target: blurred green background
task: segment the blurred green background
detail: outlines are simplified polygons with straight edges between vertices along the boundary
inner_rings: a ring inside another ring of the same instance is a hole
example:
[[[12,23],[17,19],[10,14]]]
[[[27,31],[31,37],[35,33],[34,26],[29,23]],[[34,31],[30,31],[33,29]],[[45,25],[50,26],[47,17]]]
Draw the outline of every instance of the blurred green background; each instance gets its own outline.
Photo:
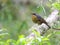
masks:
[[[23,35],[27,36],[30,32],[29,33],[29,28],[31,28],[34,24],[31,19],[31,13],[34,12],[38,13],[39,14],[44,18],[47,18],[52,11],[52,8],[56,8],[56,9],[60,10],[60,0],[0,0],[0,41],[5,41],[9,39],[17,40],[19,35],[23,34]],[[55,31],[51,30],[47,32],[46,35],[51,34],[53,35],[49,38],[52,45],[59,45],[60,43],[60,37],[59,39],[60,35],[59,36],[60,32],[60,31]],[[60,23],[55,24],[56,26],[54,27],[59,28],[60,27]],[[57,22],[59,22],[58,20]],[[4,45],[4,44],[3,43],[3,45]]]

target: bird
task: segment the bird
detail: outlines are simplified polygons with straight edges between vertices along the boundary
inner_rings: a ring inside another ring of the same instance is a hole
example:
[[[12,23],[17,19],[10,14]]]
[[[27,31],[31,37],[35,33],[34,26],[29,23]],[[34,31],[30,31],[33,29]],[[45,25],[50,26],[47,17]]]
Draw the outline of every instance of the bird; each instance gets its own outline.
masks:
[[[52,27],[49,25],[48,24],[44,19],[45,18],[43,18],[39,15],[35,13],[32,13],[32,21],[37,24],[40,25],[43,23],[47,25],[49,28],[47,29],[49,29]],[[57,28],[53,28],[55,27],[51,28],[55,30],[60,30],[60,27],[59,29]]]
[[[32,13],[32,21],[37,24],[40,25],[43,23],[45,24],[50,28],[51,28],[48,24],[44,19],[45,18],[43,18],[39,15],[35,13]]]

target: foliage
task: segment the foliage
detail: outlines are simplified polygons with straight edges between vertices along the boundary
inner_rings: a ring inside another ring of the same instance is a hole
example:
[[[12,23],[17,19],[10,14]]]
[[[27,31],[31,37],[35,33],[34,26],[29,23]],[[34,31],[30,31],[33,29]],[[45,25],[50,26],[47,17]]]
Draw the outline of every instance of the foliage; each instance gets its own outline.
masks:
[[[11,21],[16,19],[17,9],[14,5],[15,4],[11,4],[13,3],[9,0],[10,1],[6,0],[6,3],[4,2],[1,3],[0,1],[0,5],[3,7],[0,9],[0,22],[3,21],[7,21],[10,22],[8,21],[12,22]]]
[[[56,2],[51,5],[56,9],[60,10],[60,3]]]
[[[28,35],[30,32],[29,33],[27,32],[30,26],[31,27],[31,25],[33,25],[33,23],[31,23],[31,17],[30,16],[32,15],[30,14],[31,12],[35,12],[39,14],[42,13],[43,14],[43,16],[47,16],[46,10],[50,14],[49,12],[51,8],[51,6],[54,7],[56,9],[60,10],[60,3],[57,2],[52,2],[52,0],[48,0],[51,1],[52,3],[51,4],[49,3],[49,4],[47,4],[48,6],[50,6],[50,7],[48,7],[46,5],[45,6],[42,4],[42,5],[35,5],[34,3],[33,5],[30,5],[28,7],[23,7],[25,9],[27,8],[28,9],[29,9],[28,12],[26,13],[26,15],[23,16],[27,16],[25,17],[26,19],[25,20],[21,20],[21,18],[23,19],[23,17],[21,17],[21,14],[18,14],[18,13],[21,8],[20,7],[22,7],[21,5],[15,6],[14,3],[12,0],[2,0],[3,1],[1,5],[2,5],[2,9],[0,9],[0,24],[2,24],[0,25],[0,45],[26,45],[26,44],[30,44],[30,45],[59,45],[60,42],[60,36],[59,35],[60,35],[60,31],[54,31],[52,30],[53,31],[49,30],[49,31],[47,31],[46,35],[43,36],[40,35],[41,34],[33,30],[34,35],[35,34],[35,36],[33,40],[32,38],[26,38],[26,35]],[[57,28],[59,27],[60,28],[60,25],[59,25],[60,23],[58,25],[55,26]],[[26,10],[24,10],[25,12]],[[20,13],[22,13],[21,11]],[[21,35],[22,33],[23,35]],[[21,6],[19,7],[19,6]],[[43,12],[45,12],[43,13]],[[28,23],[28,22],[30,22]],[[31,24],[29,25],[29,24]],[[54,1],[55,1],[55,0]],[[44,2],[43,2],[44,3]],[[50,5],[49,5],[50,4]],[[47,8],[47,9],[46,9]],[[27,14],[28,13],[28,14]],[[41,15],[42,16],[42,15]],[[18,18],[19,17],[19,18]],[[1,26],[2,25],[2,26]],[[26,33],[25,33],[26,32]],[[59,38],[58,37],[59,37]]]
[[[26,38],[25,35],[19,35],[17,40],[14,40],[14,39],[8,39],[8,40],[2,41],[2,40],[0,41],[0,45],[27,45],[27,44],[30,44],[30,45],[50,45],[54,43],[53,41],[55,40],[53,40],[52,39],[50,40],[50,36],[51,38],[54,37],[53,34],[57,34],[58,32],[53,33],[46,36],[41,36],[40,33],[37,32],[34,29],[33,32],[35,35],[34,38],[32,39],[32,37]],[[55,39],[57,39],[55,38]],[[59,32],[60,33],[60,32]],[[52,40],[52,41],[51,40]],[[52,42],[53,42],[53,43]],[[55,44],[54,44],[55,45]]]
[[[40,34],[38,32],[34,31],[35,35],[34,39],[31,40],[30,38],[25,38],[25,36],[24,35],[20,35],[17,40],[9,39],[5,41],[0,41],[0,45],[26,45],[30,43],[32,45],[41,45],[46,44],[47,45],[51,45],[49,41],[49,37],[51,37],[49,35],[44,37],[40,36]]]

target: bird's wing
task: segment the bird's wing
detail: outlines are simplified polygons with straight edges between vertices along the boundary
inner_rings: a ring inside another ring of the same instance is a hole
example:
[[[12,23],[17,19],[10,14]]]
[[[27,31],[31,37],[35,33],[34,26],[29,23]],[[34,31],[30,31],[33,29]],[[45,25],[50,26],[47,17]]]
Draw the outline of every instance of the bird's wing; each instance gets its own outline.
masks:
[[[38,21],[43,21],[45,19],[41,17],[42,16],[37,15]]]

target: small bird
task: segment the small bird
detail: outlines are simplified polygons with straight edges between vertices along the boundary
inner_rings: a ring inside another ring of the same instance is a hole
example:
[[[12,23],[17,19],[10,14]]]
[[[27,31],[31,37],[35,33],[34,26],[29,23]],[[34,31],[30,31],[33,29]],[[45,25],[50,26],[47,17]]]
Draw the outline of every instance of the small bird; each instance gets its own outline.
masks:
[[[44,19],[45,18],[43,18],[35,13],[32,13],[32,20],[33,22],[38,24],[39,25],[43,24],[42,23],[46,24],[49,28],[50,29],[51,28],[48,24]],[[51,29],[59,30],[60,30],[60,29],[54,28]]]
[[[37,25],[41,25],[42,23],[46,24],[50,29],[50,25],[49,27],[48,23],[44,20],[45,19],[35,13],[32,13],[32,20],[33,22],[39,24]]]

